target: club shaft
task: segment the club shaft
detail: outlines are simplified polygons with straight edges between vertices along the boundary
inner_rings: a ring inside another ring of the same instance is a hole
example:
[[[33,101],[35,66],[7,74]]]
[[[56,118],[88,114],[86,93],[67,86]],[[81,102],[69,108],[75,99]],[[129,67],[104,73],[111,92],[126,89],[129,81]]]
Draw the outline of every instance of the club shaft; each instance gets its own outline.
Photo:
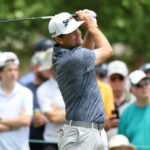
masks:
[[[0,21],[0,23],[5,23],[12,22],[16,22],[28,20],[32,20],[43,19],[50,19],[54,17],[52,16],[42,16],[44,17],[39,17],[25,18],[21,19],[9,20],[4,20]],[[76,17],[76,14],[73,14],[72,17]]]
[[[42,17],[38,17],[26,18],[21,19],[9,20],[0,21],[0,23],[14,22],[25,21],[26,20],[30,20],[43,19],[50,19],[54,16],[46,16]]]

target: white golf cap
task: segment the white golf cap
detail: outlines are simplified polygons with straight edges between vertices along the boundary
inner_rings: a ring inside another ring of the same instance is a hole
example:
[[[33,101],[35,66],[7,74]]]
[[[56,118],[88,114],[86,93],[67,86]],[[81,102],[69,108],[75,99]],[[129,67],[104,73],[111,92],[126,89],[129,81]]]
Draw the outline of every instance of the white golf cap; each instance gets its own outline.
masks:
[[[72,15],[66,12],[62,13],[61,13],[54,16],[50,21],[48,27],[50,33],[52,37],[53,38],[62,34],[67,34],[71,33],[77,29],[83,22],[84,24],[84,21],[76,21],[72,16]]]
[[[129,141],[127,137],[123,135],[119,134],[117,135],[112,136],[109,140],[108,149],[108,150],[112,150],[113,148],[126,147],[130,148],[132,150],[136,150],[136,147],[129,143]]]
[[[142,79],[147,78],[147,76],[143,71],[139,70],[136,70],[132,72],[129,74],[129,79],[131,83],[131,84],[135,85],[139,83]]]
[[[112,62],[108,64],[108,74],[107,72],[108,76],[111,76],[113,74],[119,74],[125,77],[126,76],[128,75],[128,71],[127,67],[125,63],[119,60],[114,60],[116,61],[112,61]]]
[[[2,52],[0,55],[0,67],[6,66],[8,64],[15,64],[19,65],[19,60],[15,53],[11,52]]]
[[[46,56],[45,56],[43,64],[39,67],[38,71],[43,71],[51,69],[53,67],[52,58],[53,48],[49,48],[46,52]]]

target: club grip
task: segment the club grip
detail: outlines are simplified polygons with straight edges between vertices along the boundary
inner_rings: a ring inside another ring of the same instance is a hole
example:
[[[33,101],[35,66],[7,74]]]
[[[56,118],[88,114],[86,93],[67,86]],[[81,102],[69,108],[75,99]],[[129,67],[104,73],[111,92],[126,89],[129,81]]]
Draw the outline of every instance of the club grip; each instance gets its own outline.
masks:
[[[77,14],[72,14],[73,19],[74,18],[77,18]]]

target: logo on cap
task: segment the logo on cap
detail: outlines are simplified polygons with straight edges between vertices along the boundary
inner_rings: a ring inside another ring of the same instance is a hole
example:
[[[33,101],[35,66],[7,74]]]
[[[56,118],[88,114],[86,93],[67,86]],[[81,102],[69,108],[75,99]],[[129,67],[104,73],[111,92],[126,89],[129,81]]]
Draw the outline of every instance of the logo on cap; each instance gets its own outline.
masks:
[[[68,25],[68,24],[73,18],[71,15],[69,18],[63,21],[63,22],[66,28]]]

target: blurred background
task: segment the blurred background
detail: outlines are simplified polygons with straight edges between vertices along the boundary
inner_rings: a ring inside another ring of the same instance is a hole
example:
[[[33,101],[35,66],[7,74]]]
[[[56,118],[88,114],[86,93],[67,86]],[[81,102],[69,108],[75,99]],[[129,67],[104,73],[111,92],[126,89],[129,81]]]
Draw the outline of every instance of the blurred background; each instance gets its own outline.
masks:
[[[66,12],[75,13],[77,10],[88,9],[95,11],[97,14],[97,18],[99,26],[109,40],[114,49],[114,56],[107,61],[110,61],[116,59],[120,59],[126,62],[128,66],[130,71],[137,68],[146,62],[150,62],[150,33],[149,35],[150,27],[150,0],[88,0],[84,1],[56,0],[12,0],[14,1],[6,0],[0,0],[0,20],[4,20],[25,18],[47,16],[52,16],[58,13],[62,12]],[[4,23],[0,23],[0,51],[12,51],[16,53],[19,57],[21,62],[20,69],[21,76],[30,70],[30,59],[34,52],[34,44],[38,41],[43,38],[50,38],[48,31],[48,25],[49,19],[45,20],[35,20],[18,22]]]

